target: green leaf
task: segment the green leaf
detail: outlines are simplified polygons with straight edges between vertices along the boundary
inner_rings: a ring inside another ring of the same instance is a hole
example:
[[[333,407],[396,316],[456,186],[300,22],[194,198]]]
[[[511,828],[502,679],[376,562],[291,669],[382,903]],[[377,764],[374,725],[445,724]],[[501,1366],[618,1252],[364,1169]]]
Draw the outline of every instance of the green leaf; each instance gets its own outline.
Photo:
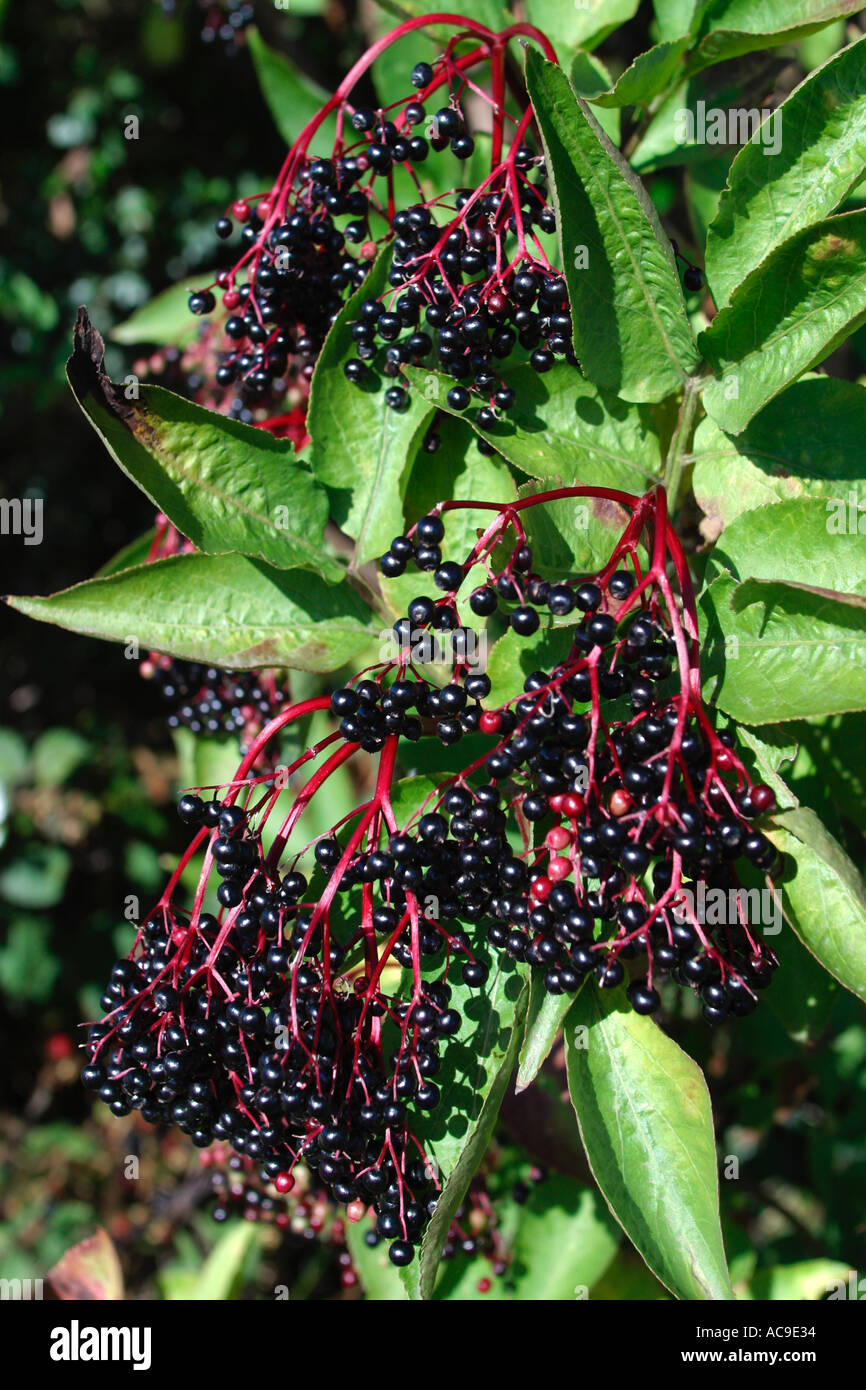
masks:
[[[593,988],[581,991],[565,1023],[566,1061],[570,1091],[587,1156],[599,1186],[612,1211],[651,1270],[679,1298],[691,1300],[733,1300],[720,1229],[717,1163],[709,1094],[700,1068],[649,1019],[633,1013],[622,995]]]
[[[527,54],[527,83],[543,138],[558,220],[558,234],[574,322],[574,347],[585,376],[632,402],[656,402],[681,387],[698,359],[670,246],[643,185],[603,132],[584,100],[574,97],[563,72],[530,50]]]
[[[665,41],[637,56],[631,64],[618,79],[612,91],[593,97],[595,104],[609,107],[644,106],[671,84],[682,64],[683,56],[689,45],[688,35],[671,41]]]
[[[543,1183],[533,1185],[521,1215],[513,1250],[511,1277],[515,1283],[515,1298],[519,1301],[568,1301],[587,1296],[608,1268],[615,1257],[621,1234],[598,1194],[569,1177],[551,1173]]]
[[[592,101],[596,98],[613,90],[614,82],[610,74],[602,62],[594,55],[580,48],[574,55],[569,71],[569,82],[576,95]],[[618,107],[599,106],[596,113],[600,125],[614,145],[619,147],[621,140],[621,113]]]
[[[748,1296],[752,1299],[760,1301],[811,1301],[823,1300],[836,1284],[847,1282],[850,1266],[838,1261],[820,1258],[787,1265],[778,1265],[758,1271],[750,1282]]]
[[[745,511],[726,528],[713,553],[714,562],[723,564],[738,580],[754,577],[811,586],[846,593],[866,593],[866,566],[863,562],[863,540],[857,532],[829,530],[831,519],[825,501],[803,497],[777,503],[773,506]]]
[[[64,784],[77,768],[91,755],[91,744],[73,730],[62,726],[46,730],[38,737],[32,751],[34,779],[38,787],[58,787]]]
[[[48,844],[32,839],[17,857],[8,862],[0,873],[0,897],[17,907],[37,910],[55,906],[62,900],[72,863],[68,850],[59,845]]]
[[[703,7],[699,32],[700,41],[690,57],[690,70],[695,71],[708,65],[722,62],[756,50],[769,49],[812,33],[839,18],[856,13],[861,7],[858,0],[710,0],[709,4]]]
[[[532,672],[539,669],[549,670],[567,658],[572,644],[572,635],[567,625],[541,629],[530,642],[510,629],[491,646],[486,670],[496,693],[496,702],[503,703],[523,693],[525,679]]]
[[[37,619],[109,641],[124,642],[136,637],[142,649],[153,649],[185,659],[236,670],[276,666],[321,672],[339,668],[376,634],[369,624],[370,611],[345,583],[331,587],[312,573],[274,569],[262,562],[237,555],[214,556],[185,554],[83,583],[48,597],[14,597],[7,600],[12,607]]]
[[[800,232],[775,249],[738,287],[731,301],[700,336],[699,342],[716,375],[702,393],[707,413],[726,431],[738,435],[763,406],[805,371],[828,356],[866,317],[866,278],[862,270],[866,247],[866,210],[836,216]]]
[[[552,1050],[561,1031],[564,1019],[573,1002],[573,996],[567,994],[555,995],[548,993],[544,983],[543,972],[534,968],[530,974],[530,988],[524,1035],[518,1060],[518,1069],[515,1087],[517,1094],[526,1089],[535,1079],[540,1069]]]
[[[411,1299],[428,1299],[432,1296],[442,1248],[454,1216],[487,1147],[516,1060],[527,993],[518,974],[503,971],[487,944],[473,944],[474,954],[490,966],[490,977],[483,993],[454,981],[451,1003],[462,1015],[461,1029],[450,1043],[437,1081],[442,1096],[435,1111],[412,1119],[412,1128],[428,1159],[435,1163],[442,1186],[437,1205],[414,1262],[400,1273]]]
[[[849,990],[866,1000],[866,886],[860,872],[811,808],[800,806],[777,814],[765,829],[767,836],[787,858],[781,881],[783,911],[805,946],[827,970]]]
[[[832,1010],[841,993],[839,984],[803,945],[794,931],[786,928],[783,935],[770,942],[779,955],[781,966],[772,988],[766,995],[766,1002],[779,1019],[789,1036],[801,1045],[816,1042],[825,1034]]]
[[[663,40],[670,41],[688,33],[695,27],[695,13],[700,7],[697,0],[652,0],[659,36]]]
[[[112,341],[125,345],[154,344],[163,347],[183,347],[196,340],[201,324],[190,311],[188,301],[192,291],[202,285],[213,284],[215,271],[195,271],[183,282],[169,287],[136,309],[129,317],[113,327],[109,335]]]
[[[512,20],[506,0],[455,0],[454,4],[448,6],[443,13],[465,16],[495,31],[505,28]],[[429,15],[432,11],[427,0],[389,0],[382,7],[401,17]],[[431,24],[432,31],[442,33],[446,26],[436,26]],[[449,37],[453,31],[449,24],[447,28]]]
[[[242,1286],[246,1267],[250,1256],[260,1243],[262,1233],[250,1222],[238,1222],[223,1232],[186,1289],[180,1289],[175,1296],[189,1301],[224,1301],[236,1299]]]
[[[334,519],[356,542],[355,567],[384,552],[402,529],[404,495],[414,452],[433,416],[433,405],[412,391],[406,410],[392,410],[385,404],[384,395],[388,381],[369,369],[364,386],[347,381],[342,366],[355,353],[350,328],[364,299],[375,298],[386,291],[390,253],[382,253],[366,280],[345,305],[328,336],[318,360],[312,383],[307,426],[312,439],[311,461],[314,475],[329,488]]]
[[[14,918],[9,926],[5,943],[0,950],[0,987],[9,1000],[20,1003],[41,1004],[50,998],[61,969],[61,961],[52,953],[50,945],[51,929],[49,922],[32,915]],[[14,874],[20,861],[16,861],[4,871],[0,892],[8,899],[21,902],[25,894],[19,894],[17,899],[5,890],[7,881],[12,883],[13,893],[19,886]],[[63,893],[59,895],[44,892],[37,903],[32,893],[27,895],[31,901],[21,904],[30,907],[55,905]]]
[[[83,411],[120,467],[197,548],[213,555],[236,551],[261,558],[280,568],[309,567],[337,581],[343,574],[339,565],[323,553],[324,528],[328,518],[328,497],[306,468],[295,460],[291,443],[271,437],[266,432],[216,414],[159,387],[140,387],[136,399],[128,400],[123,389],[112,384],[104,372],[102,341],[82,312],[76,325],[75,348],[68,365],[68,378]]]
[[[247,28],[246,40],[251,53],[261,93],[274,121],[275,126],[287,145],[293,145],[307,124],[324,106],[331,94],[299,71],[289,59],[268,47],[256,28]],[[322,124],[310,142],[310,154],[331,156],[336,136],[336,118],[332,114]]]
[[[725,435],[713,421],[705,418],[697,428],[694,443],[693,491],[703,511],[716,522],[726,526],[742,512],[789,498],[807,495],[844,502],[847,508],[852,485],[866,477],[866,467],[861,459],[861,445],[866,432],[866,388],[859,384],[819,375],[794,384],[768,404],[736,438]],[[857,513],[855,496],[854,527],[865,513]]]
[[[819,595],[784,583],[763,584],[753,580],[740,584],[729,574],[718,574],[698,599],[704,633],[703,673],[706,696],[737,721],[750,724],[762,724],[866,708],[866,626],[857,608],[835,597]]]
[[[766,121],[779,148],[774,150],[771,142],[756,139],[744,145],[731,165],[729,180],[706,240],[706,274],[717,305],[724,305],[747,274],[786,239],[831,213],[844,200],[866,171],[866,36],[840,52],[806,78]]]
[[[364,1235],[372,1228],[367,1220],[355,1223],[346,1221],[346,1244],[352,1256],[352,1261],[367,1299],[377,1301],[406,1301],[408,1296],[398,1270],[389,1259],[387,1242],[383,1240],[375,1247],[367,1246]]]
[[[582,0],[579,5],[572,0],[526,0],[526,14],[529,21],[545,32],[554,44],[562,60],[575,47],[594,48],[609,34],[633,17],[638,8],[639,0]]]
[[[478,424],[479,407],[473,405],[460,414],[478,434],[493,443],[506,459],[532,478],[555,478],[639,493],[661,476],[661,452],[650,407],[626,403],[612,394],[599,390],[565,363],[559,363],[542,376],[526,364],[504,370],[503,381],[515,390],[516,398],[508,413],[489,429]],[[439,409],[453,413],[446,400],[452,379],[426,369],[410,368],[406,371],[414,389]]]
[[[630,513],[620,504],[603,499],[574,497],[551,501],[523,512],[522,517],[529,545],[537,555],[544,557],[544,574],[551,582],[572,577],[579,573],[594,574],[608,561],[629,519]],[[560,480],[551,478],[542,484],[534,482],[523,485],[518,491],[521,499],[558,487]],[[638,553],[642,565],[647,560],[642,548]]]

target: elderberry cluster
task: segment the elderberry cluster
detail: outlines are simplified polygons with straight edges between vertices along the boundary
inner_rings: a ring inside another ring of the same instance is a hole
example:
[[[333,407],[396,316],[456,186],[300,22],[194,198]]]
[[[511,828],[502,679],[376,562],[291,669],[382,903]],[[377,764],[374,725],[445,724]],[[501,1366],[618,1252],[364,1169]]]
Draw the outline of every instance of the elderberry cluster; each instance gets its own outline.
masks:
[[[224,671],[197,663],[151,654],[141,665],[141,674],[153,682],[170,712],[166,721],[171,729],[187,728],[194,734],[222,735],[241,734],[244,746],[253,734],[274,716],[285,701],[285,694],[274,682],[272,676],[263,673]]]
[[[340,231],[333,218],[367,207],[366,197],[351,187],[360,174],[355,160],[342,159],[335,165],[325,160],[311,162],[293,210],[263,236],[263,223],[252,208],[242,202],[234,205],[235,216],[246,221],[240,239],[245,248],[256,248],[255,272],[247,284],[227,290],[222,301],[231,312],[222,329],[232,346],[220,356],[215,375],[219,387],[235,386],[241,411],[245,404],[283,395],[293,376],[308,382],[327,333],[347,296],[363,282],[370,264],[348,254],[352,224]],[[216,306],[211,290],[194,292],[189,301],[192,313],[207,314]],[[233,222],[225,216],[215,223],[218,236],[231,236]]]
[[[351,381],[367,380],[369,365],[396,379],[406,363],[418,364],[433,356],[446,372],[505,409],[508,391],[497,377],[498,364],[520,347],[540,373],[549,369],[558,355],[574,362],[568,301],[563,278],[528,243],[556,230],[543,161],[522,139],[479,192],[455,184],[454,193],[394,210],[392,181],[395,170],[407,170],[417,183],[415,169],[433,153],[448,151],[462,164],[476,149],[457,91],[431,111],[422,100],[407,97],[384,110],[346,104],[344,118],[357,140],[339,139],[330,158],[311,159],[304,150],[290,151],[286,178],[255,205],[241,199],[214,224],[218,238],[230,237],[235,220],[244,224],[240,239],[245,253],[235,269],[216,276],[229,316],[223,330],[232,344],[215,369],[217,386],[236,390],[241,409],[284,392],[293,381],[308,382],[325,337],[347,297],[363,282],[378,246],[389,240],[394,248],[388,283],[398,294],[393,305],[374,298],[365,301],[353,329],[357,353],[344,368]],[[190,311],[205,316],[217,306],[212,289],[200,289],[189,296]],[[436,87],[439,73],[429,63],[418,63],[411,73],[412,86]],[[389,406],[400,409],[408,402],[404,384],[394,384],[385,391]],[[468,404],[469,392],[461,385],[452,389]],[[243,266],[246,283],[235,283]]]
[[[259,836],[242,808],[188,794],[179,803],[179,815],[192,829],[209,831],[209,850],[221,881],[215,896],[225,920],[203,911],[189,925],[159,911],[146,922],[133,957],[115,963],[102,1004],[107,1017],[88,1031],[91,1060],[83,1079],[118,1116],[137,1108],[150,1123],[175,1124],[201,1148],[219,1139],[256,1164],[262,1179],[285,1191],[294,1164],[302,1159],[334,1200],[346,1204],[360,1199],[374,1207],[394,1264],[408,1263],[435,1201],[436,1189],[421,1152],[411,1139],[408,1107],[427,1112],[438,1104],[439,1045],[460,1028],[461,1015],[449,1005],[451,990],[445,981],[426,981],[410,1002],[332,982],[345,954],[332,940],[325,959],[322,929],[300,902],[309,884],[295,868],[275,881],[264,863]],[[418,885],[410,843],[392,836],[387,866],[358,861],[356,881],[370,882],[384,867],[394,880],[390,903],[377,908],[372,922],[377,932],[392,932],[407,901],[398,884]],[[327,838],[317,843],[316,862],[328,878],[341,851]],[[437,839],[438,871],[427,869],[430,888],[452,892]],[[463,972],[466,983],[483,984],[487,969],[468,959]],[[392,951],[396,960],[412,962],[407,932]],[[382,1024],[388,1029],[389,1051],[384,1055],[377,1037]],[[456,917],[461,907],[454,896],[441,915]],[[421,948],[429,955],[431,931],[426,931]],[[212,987],[217,975],[227,997]]]
[[[518,636],[530,637],[541,627],[540,611],[571,622],[569,656],[550,672],[536,671],[526,678],[523,697],[497,710],[475,710],[472,727],[498,738],[483,767],[492,784],[475,790],[498,806],[506,786],[518,792],[510,804],[532,831],[525,858],[514,856],[504,836],[489,840],[490,858],[461,860],[461,868],[478,867],[480,879],[466,878],[462,915],[470,921],[489,914],[489,940],[509,957],[541,968],[551,993],[574,992],[591,973],[604,988],[625,980],[625,962],[643,960],[646,974],[633,973],[627,995],[636,1012],[651,1013],[661,1004],[654,982],[661,975],[696,988],[709,1023],[751,1012],[776,963],[773,953],[757,941],[737,912],[737,859],[768,872],[778,860],[774,846],[750,821],[774,808],[773,792],[761,785],[727,789],[723,775],[733,769],[732,734],[713,735],[668,687],[676,668],[676,642],[662,611],[648,595],[639,607],[629,608],[637,577],[625,568],[551,584],[533,568],[532,548],[517,544],[504,570],[471,592],[468,606],[481,618],[500,611]],[[418,522],[415,540],[398,536],[380,563],[385,575],[400,574],[411,559],[420,569],[433,569],[444,600],[415,599],[395,631],[456,620],[454,597],[469,567],[442,558],[443,519],[433,514]],[[727,894],[733,913],[705,926],[682,918],[680,893],[695,896],[698,885]],[[471,794],[458,787],[445,795],[445,808]],[[455,684],[438,693],[465,700],[465,693]]]
[[[369,381],[366,363],[379,366],[386,376],[398,377],[404,364],[419,365],[429,358],[458,383],[449,391],[449,404],[460,411],[468,406],[473,390],[489,403],[482,409],[481,425],[493,424],[496,409],[508,410],[515,394],[499,377],[499,365],[519,348],[530,354],[529,361],[538,373],[549,371],[558,355],[574,363],[570,310],[564,279],[546,265],[527,259],[509,261],[505,244],[516,229],[517,218],[505,189],[474,199],[470,191],[461,189],[456,198],[457,215],[450,230],[441,227],[423,203],[395,213],[391,226],[395,239],[390,285],[404,290],[389,308],[378,299],[364,300],[352,329],[357,355],[347,361],[343,369],[351,382]],[[543,201],[543,185],[522,180],[523,223],[539,222],[542,231],[555,231],[555,216]],[[386,402],[394,408],[402,408],[408,401],[405,389],[395,385],[386,392]],[[514,161],[520,170],[539,162],[527,149],[518,151]]]

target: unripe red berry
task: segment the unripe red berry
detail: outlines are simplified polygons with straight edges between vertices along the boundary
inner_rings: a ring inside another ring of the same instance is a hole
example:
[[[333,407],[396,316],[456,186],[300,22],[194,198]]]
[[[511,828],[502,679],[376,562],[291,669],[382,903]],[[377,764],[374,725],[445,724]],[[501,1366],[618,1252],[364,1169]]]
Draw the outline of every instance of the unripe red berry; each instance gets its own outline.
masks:
[[[768,785],[760,783],[751,787],[750,797],[752,805],[757,812],[764,814],[772,811],[776,805],[776,798],[774,792]]]

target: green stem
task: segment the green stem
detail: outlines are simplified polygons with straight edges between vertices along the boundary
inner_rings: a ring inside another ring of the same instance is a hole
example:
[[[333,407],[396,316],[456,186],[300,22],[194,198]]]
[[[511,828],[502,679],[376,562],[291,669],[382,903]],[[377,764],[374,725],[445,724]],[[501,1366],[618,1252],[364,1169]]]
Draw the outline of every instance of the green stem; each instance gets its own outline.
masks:
[[[668,499],[669,512],[673,516],[678,503],[684,465],[691,445],[700,392],[704,381],[701,377],[691,377],[686,381],[677,421],[670,443],[664,466],[663,481]]]

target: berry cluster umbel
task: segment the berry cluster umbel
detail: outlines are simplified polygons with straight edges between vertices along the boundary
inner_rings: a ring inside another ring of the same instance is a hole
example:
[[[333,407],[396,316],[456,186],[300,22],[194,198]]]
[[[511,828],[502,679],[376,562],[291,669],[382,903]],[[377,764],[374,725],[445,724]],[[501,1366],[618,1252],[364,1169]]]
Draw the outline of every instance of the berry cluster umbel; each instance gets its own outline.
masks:
[[[190,792],[178,807],[194,838],[126,960],[117,962],[102,1003],[107,1016],[91,1028],[86,1082],[121,1116],[136,1107],[152,1122],[179,1124],[200,1145],[224,1141],[281,1191],[301,1160],[336,1201],[372,1205],[395,1264],[408,1263],[438,1197],[439,1180],[417,1132],[442,1099],[437,1076],[449,1074],[449,1042],[463,1027],[454,992],[484,989],[490,965],[537,969],[552,994],[627,984],[627,999],[639,1013],[658,1009],[660,977],[697,990],[708,1023],[751,1011],[776,962],[744,916],[710,926],[688,907],[690,888],[737,885],[739,863],[770,871],[776,852],[753,821],[774,807],[771,789],[750,783],[728,731],[717,734],[701,702],[696,614],[685,558],[669,523],[661,488],[640,499],[606,489],[573,487],[537,494],[508,505],[445,502],[392,544],[382,566],[390,574],[414,565],[432,573],[441,598],[416,597],[394,627],[394,657],[326,696],[286,708],[255,738],[229,787],[207,800]],[[606,566],[551,583],[540,572],[523,522],[528,511],[555,499],[591,496],[622,506],[630,516]],[[565,655],[552,669],[531,672],[522,692],[504,699],[468,660],[469,617],[492,620],[528,640],[544,622],[563,624]],[[444,778],[403,824],[391,799],[402,752],[433,737],[453,749],[459,772]],[[335,772],[364,754],[376,759],[375,788],[351,814],[324,834],[304,835],[309,807]],[[290,722],[328,708],[338,724],[287,767],[289,808],[271,774],[254,772],[268,746]],[[468,556],[443,559],[448,512],[464,505],[494,514]],[[453,655],[450,679],[439,685],[415,665],[413,636],[428,631],[448,632]],[[179,884],[194,860],[202,865],[192,902]],[[477,740],[471,759],[460,758],[459,745],[470,734]]]
[[[271,191],[257,198],[239,199],[216,223],[217,236],[228,239],[240,222],[242,255],[231,269],[219,273],[214,287],[194,291],[189,302],[193,314],[210,315],[221,290],[228,346],[216,368],[216,384],[230,394],[234,414],[269,398],[281,398],[294,383],[307,384],[326,334],[349,295],[362,283],[378,250],[392,243],[392,305],[375,298],[364,305],[349,376],[358,380],[381,346],[382,370],[395,378],[404,363],[421,363],[435,353],[456,379],[471,378],[474,387],[492,397],[496,364],[518,345],[531,352],[534,366],[545,371],[557,355],[571,355],[571,328],[564,282],[551,266],[539,235],[555,232],[555,217],[547,198],[543,162],[532,142],[532,109],[523,93],[523,117],[511,117],[504,100],[507,45],[517,37],[531,38],[555,61],[551,45],[533,26],[516,24],[498,34],[464,17],[445,14],[410,20],[373,45],[295,142]],[[405,96],[378,110],[356,102],[353,91],[379,53],[412,30],[435,21],[455,30],[435,64],[416,64]],[[463,187],[464,170],[477,148],[464,105],[469,89],[489,107],[492,128],[490,171],[475,188]],[[422,165],[441,156],[453,163],[452,191],[430,195],[423,190]],[[330,158],[312,157],[309,146],[325,120],[335,113],[338,127]],[[398,208],[396,175],[415,187],[416,200]],[[404,387],[389,387],[389,403],[399,408],[405,401]]]

